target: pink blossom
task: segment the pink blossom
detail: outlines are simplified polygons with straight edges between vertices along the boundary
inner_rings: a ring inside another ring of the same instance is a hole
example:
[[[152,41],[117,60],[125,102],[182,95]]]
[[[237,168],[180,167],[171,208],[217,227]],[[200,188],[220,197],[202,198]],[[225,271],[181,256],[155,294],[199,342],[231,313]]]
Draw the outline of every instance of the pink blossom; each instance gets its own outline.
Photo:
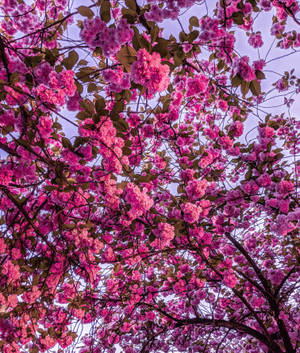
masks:
[[[234,64],[233,65],[233,74],[234,76],[238,74],[240,75],[242,79],[248,82],[252,82],[251,81],[256,79],[256,76],[253,69],[252,68],[248,63],[249,59],[247,56],[243,56],[242,58],[235,60]]]
[[[224,149],[228,149],[232,147],[233,143],[233,140],[228,136],[221,136],[223,137],[219,137],[219,143]]]
[[[284,91],[288,90],[288,83],[287,81],[283,79],[279,79],[276,83],[276,87],[278,90],[279,91]]]
[[[240,136],[243,134],[244,127],[242,122],[238,121],[236,121],[230,125],[229,131],[233,133],[233,136],[239,137]]]
[[[198,206],[194,204],[188,202],[188,203],[183,204],[182,209],[184,213],[184,220],[188,223],[193,223],[198,222],[200,215],[202,211],[201,207]]]
[[[153,204],[153,200],[147,195],[147,193],[146,189],[140,190],[137,186],[132,183],[128,183],[126,190],[126,194],[125,199],[131,206],[131,208],[128,214],[130,218],[134,219],[142,215],[146,212],[151,208]]]
[[[261,59],[261,60],[254,61],[253,64],[254,69],[257,70],[261,71],[265,65],[266,65],[265,60]]]
[[[204,196],[208,184],[205,178],[201,180],[190,180],[186,188],[186,191],[188,195],[191,200],[195,200],[200,198]]]
[[[151,246],[161,249],[162,249],[167,246],[170,246],[170,242],[171,242],[175,235],[173,226],[167,223],[163,223],[161,221],[158,225],[158,227],[154,232],[155,236],[156,234],[156,238],[151,244]]]
[[[206,91],[208,85],[209,79],[203,74],[199,74],[192,78],[189,78],[187,84],[187,90],[186,95],[188,96],[192,96],[203,93]]]
[[[134,33],[130,27],[125,19],[121,19],[116,28],[107,27],[106,23],[102,21],[99,17],[94,17],[96,18],[84,20],[83,27],[80,34],[82,39],[92,48],[100,47],[102,50],[105,56],[109,56],[113,55],[120,50],[122,44],[129,42],[132,38]]]
[[[68,97],[67,102],[67,109],[70,111],[76,111],[81,109],[80,104],[79,105],[81,98],[78,92],[77,92],[72,96]]]
[[[242,10],[244,15],[246,16],[250,15],[253,10],[252,5],[248,2],[247,1],[244,5]]]
[[[18,265],[14,265],[10,260],[7,260],[2,267],[1,272],[5,275],[7,276],[8,285],[10,283],[14,284],[19,280],[21,276]]]
[[[0,238],[0,254],[4,254],[5,253],[7,248],[6,249],[6,245],[5,242],[3,238]]]
[[[254,47],[254,48],[258,48],[263,46],[263,41],[260,33],[259,32],[251,34],[248,41],[250,45]]]
[[[199,167],[201,168],[205,168],[213,162],[213,155],[209,153],[206,152],[206,154],[202,156],[198,164]]]
[[[157,92],[160,92],[166,89],[169,83],[169,66],[161,64],[161,59],[160,54],[155,52],[151,55],[144,49],[140,49],[137,54],[137,60],[132,64],[131,69],[131,78],[134,82],[142,85],[146,87],[148,96],[151,96]]]
[[[64,71],[58,75],[58,79],[60,80],[60,84],[65,87],[64,88],[67,96],[73,96],[75,93],[77,89],[74,80],[74,72],[71,70],[68,70]]]
[[[110,69],[104,71],[103,73],[103,77],[109,84],[107,88],[108,88],[108,90],[116,92],[120,92],[125,89],[129,89],[130,87],[130,75],[126,73],[125,73],[119,68],[118,70],[114,70]]]
[[[42,102],[53,104],[58,106],[62,106],[65,102],[65,97],[66,95],[63,89],[57,89],[56,92],[51,89],[47,88],[44,84],[40,84],[35,90],[36,94]]]
[[[278,200],[278,205],[281,212],[287,214],[289,211],[290,200],[288,199],[284,199],[286,200]]]
[[[271,28],[271,34],[277,36],[278,36],[283,32],[284,28],[284,26],[277,22],[277,23],[274,24]]]
[[[50,117],[48,116],[41,116],[39,119],[39,121],[37,127],[42,138],[44,139],[48,139],[53,131],[52,128],[52,121]]]
[[[294,186],[292,182],[291,181],[283,180],[281,181],[280,181],[277,187],[277,191],[281,194],[287,194],[293,191],[294,190]]]
[[[268,175],[270,174],[264,174],[260,176],[256,179],[256,183],[260,186],[262,187],[266,187],[270,186],[272,181],[270,176]]]
[[[235,273],[231,272],[226,271],[224,275],[224,276],[223,280],[225,285],[231,288],[234,288],[236,284],[237,280],[237,279],[234,274]]]
[[[35,303],[36,300],[41,296],[41,292],[38,288],[37,286],[33,286],[31,291],[29,291],[25,292],[22,296],[22,298],[26,303],[31,304]]]
[[[272,7],[271,1],[269,0],[262,0],[260,4],[260,5],[264,11],[270,11]]]
[[[255,182],[251,180],[251,181],[244,183],[242,186],[243,191],[248,194],[256,194],[258,191],[259,187]]]
[[[55,346],[56,342],[57,341],[53,338],[49,336],[47,336],[43,338],[43,337],[40,338],[40,342],[44,348],[44,350],[48,350],[54,346]]]

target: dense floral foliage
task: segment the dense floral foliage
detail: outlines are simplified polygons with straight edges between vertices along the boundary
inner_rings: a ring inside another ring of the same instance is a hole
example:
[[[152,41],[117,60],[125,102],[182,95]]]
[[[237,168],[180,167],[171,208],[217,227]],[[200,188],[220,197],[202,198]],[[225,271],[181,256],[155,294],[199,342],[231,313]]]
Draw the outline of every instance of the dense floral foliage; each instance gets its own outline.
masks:
[[[215,1],[171,0],[123,1],[95,0],[78,4],[64,0],[1,0],[0,77],[0,351],[6,353],[68,352],[95,353],[120,351],[127,353],[147,352],[300,353],[300,250],[299,231],[300,215],[299,198],[299,122],[293,115],[293,105],[300,90],[300,81],[295,70],[278,72],[282,61],[299,58],[300,36],[299,3],[295,0],[225,0]],[[270,65],[278,59],[277,71]],[[168,34],[176,23],[179,29]],[[268,59],[274,50],[279,56]]]

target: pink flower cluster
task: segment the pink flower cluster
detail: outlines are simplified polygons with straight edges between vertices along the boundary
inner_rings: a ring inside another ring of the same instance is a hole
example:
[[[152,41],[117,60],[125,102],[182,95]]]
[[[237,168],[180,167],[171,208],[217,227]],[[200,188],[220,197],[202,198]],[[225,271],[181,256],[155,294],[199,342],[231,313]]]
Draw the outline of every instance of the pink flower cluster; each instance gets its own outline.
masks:
[[[283,79],[279,79],[275,84],[277,89],[281,92],[282,91],[288,90],[288,83],[287,81]]]
[[[43,139],[47,139],[51,136],[52,130],[52,121],[50,117],[48,116],[41,116],[39,119],[39,121],[37,127],[40,134]]]
[[[248,39],[249,44],[255,48],[257,48],[262,47],[263,43],[263,42],[262,38],[261,33],[257,32],[258,33],[254,33],[250,35],[249,40]]]
[[[291,193],[294,189],[294,187],[293,182],[285,180],[282,180],[278,185],[277,189],[280,194],[284,194],[285,195]]]
[[[255,70],[262,70],[263,68],[266,64],[264,60],[262,59],[258,60],[253,62],[253,66]]]
[[[201,180],[193,180],[189,181],[187,186],[186,189],[187,194],[191,200],[195,200],[200,198],[204,196],[205,194],[206,189],[208,185],[207,180],[205,179]]]
[[[147,96],[151,96],[157,92],[161,92],[167,88],[169,83],[169,66],[161,64],[161,58],[159,53],[154,52],[152,55],[144,49],[140,49],[137,53],[137,61],[134,62],[131,67],[131,78],[135,83],[140,84],[146,87],[147,91]]]
[[[12,260],[7,260],[2,267],[1,271],[2,273],[3,274],[7,276],[7,283],[10,284],[16,284],[16,282],[18,282],[21,276],[18,265],[14,265],[11,261]]]
[[[38,288],[37,286],[33,286],[32,289],[32,290],[26,292],[22,295],[22,299],[27,303],[31,304],[35,303],[37,299],[41,296],[41,292]]]
[[[110,171],[120,173],[122,169],[121,161],[124,164],[128,164],[128,159],[126,156],[122,156],[122,148],[124,145],[124,140],[121,138],[116,136],[117,132],[112,122],[109,117],[102,116],[99,123],[95,124],[93,120],[89,118],[87,119],[80,125],[79,130],[80,135],[84,137],[90,137],[92,140],[92,144],[99,147],[99,152],[103,157],[103,164],[106,171]],[[77,157],[73,153],[73,158]]]
[[[187,90],[186,95],[189,96],[193,96],[205,92],[207,88],[209,80],[204,74],[199,74],[192,78],[189,78],[187,84]]]
[[[184,213],[184,220],[188,223],[193,223],[198,222],[202,209],[201,207],[194,204],[187,202],[189,203],[185,203],[182,207],[182,209]]]
[[[208,45],[209,50],[215,52],[216,56],[223,58],[227,63],[229,60],[229,58],[232,54],[235,42],[235,38],[233,34],[226,31],[222,28],[219,27],[219,22],[217,19],[206,16],[199,20],[200,28],[201,30],[199,36],[199,44]],[[223,8],[220,13],[221,18],[224,14]],[[228,14],[228,18],[232,15]],[[231,21],[230,19],[227,23]]]
[[[122,190],[121,189],[117,187],[117,184],[115,180],[110,177],[110,175],[106,175],[101,177],[101,181],[102,181],[99,187],[99,190],[101,190],[108,205],[113,209],[117,209],[119,208],[120,200],[120,195],[122,194]]]
[[[282,35],[281,34],[284,30],[284,26],[277,22],[277,23],[274,24],[271,28],[271,35],[278,36]]]
[[[289,216],[281,214],[279,214],[276,219],[276,220],[271,226],[271,230],[277,234],[280,235],[284,236],[288,234],[288,233],[292,231],[297,227],[291,222],[290,221]]]
[[[201,168],[205,168],[210,165],[213,161],[214,157],[211,153],[207,152],[205,152],[205,155],[203,155],[198,163],[198,166]]]
[[[152,198],[147,195],[147,191],[145,188],[141,191],[138,186],[137,186],[132,183],[128,183],[126,190],[126,193],[125,200],[130,204],[131,208],[128,213],[128,215],[131,219],[135,219],[140,216],[141,216],[151,208],[153,204],[153,202]]]
[[[219,38],[222,32],[222,29],[219,29],[219,21],[210,17],[207,16],[200,19],[200,24],[201,32],[198,38],[202,41],[200,42],[205,42],[212,41]]]
[[[158,22],[162,22],[164,19],[168,19],[169,18],[174,20],[179,16],[180,8],[184,8],[191,7],[196,2],[193,0],[167,0],[162,2],[160,1],[152,0],[148,0],[148,3],[152,4],[150,8],[150,11],[145,13],[145,18],[150,21]],[[161,8],[160,3],[164,3],[165,7]]]
[[[52,71],[53,71],[53,67],[47,62],[43,62],[34,69],[34,73],[39,83],[48,84],[49,80],[49,76]]]
[[[233,270],[229,271],[226,271],[223,278],[223,281],[225,285],[231,288],[234,288],[236,284],[237,280],[237,279],[234,274],[233,271]]]
[[[130,87],[130,75],[126,73],[119,67],[118,70],[114,70],[110,69],[105,70],[102,75],[104,80],[108,82],[107,89],[112,92],[120,92],[123,90],[129,89]]]
[[[157,229],[153,232],[156,236],[156,238],[151,244],[151,246],[156,247],[154,248],[162,249],[167,246],[169,246],[171,242],[175,235],[173,226],[167,223],[159,223],[158,225],[158,229]]]
[[[254,71],[252,67],[248,64],[249,58],[250,57],[244,56],[239,59],[236,60],[233,65],[233,76],[239,75],[243,80],[247,82],[251,82],[252,80],[256,80],[256,76]]]
[[[49,77],[49,81],[48,86],[41,84],[34,90],[36,94],[42,102],[53,104],[58,106],[62,106],[65,102],[66,96],[73,96],[76,91],[76,86],[74,82],[74,72],[71,70],[67,70],[58,74],[54,71],[50,72]]]
[[[260,4],[260,5],[264,11],[270,11],[272,9],[272,5],[270,0],[262,0]]]
[[[110,56],[116,54],[120,49],[122,45],[130,41],[134,34],[133,30],[130,27],[125,19],[121,19],[116,27],[108,27],[98,16],[92,19],[88,19],[84,21],[83,28],[80,33],[81,38],[87,43],[89,47],[94,48],[99,47],[102,49],[104,56]]]
[[[242,135],[243,133],[244,128],[243,123],[239,121],[237,121],[233,122],[230,126],[229,131],[230,132],[234,135],[232,136],[238,137]]]
[[[14,89],[8,86],[5,86],[5,91],[7,92],[6,99],[7,103],[10,105],[21,105],[25,103],[28,99],[30,92],[27,86],[23,83],[18,82],[14,85],[18,88]]]

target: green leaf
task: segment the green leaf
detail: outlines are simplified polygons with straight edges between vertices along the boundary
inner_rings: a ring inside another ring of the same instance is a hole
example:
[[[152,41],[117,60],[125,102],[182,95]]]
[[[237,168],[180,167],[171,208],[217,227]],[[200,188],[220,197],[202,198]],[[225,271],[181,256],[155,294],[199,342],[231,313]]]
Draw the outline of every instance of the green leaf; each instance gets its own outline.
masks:
[[[84,137],[78,136],[75,138],[74,147],[75,148],[79,147],[79,146],[84,144],[88,141],[88,137]]]
[[[244,16],[243,12],[239,12],[241,11],[233,13],[232,17],[235,24],[240,25],[244,24]]]
[[[88,99],[84,99],[86,100],[80,102],[80,106],[88,113],[92,113],[93,115],[94,111],[94,104],[90,101]]]
[[[46,51],[45,60],[49,63],[50,63],[51,66],[54,66],[59,57],[59,54],[57,49],[50,50],[46,49]]]
[[[30,353],[38,353],[39,352],[39,348],[37,346],[33,346],[35,347],[30,348]]]
[[[265,75],[262,71],[258,70],[256,70],[255,73],[257,78],[261,80],[261,79],[265,79]]]
[[[124,156],[125,155],[128,156],[132,154],[132,150],[129,148],[125,146],[122,148],[122,152]]]
[[[135,0],[125,0],[125,3],[127,7],[135,11],[136,11],[136,4]]]
[[[114,111],[120,113],[118,112],[123,112],[125,106],[123,102],[119,101],[117,101],[114,106],[113,109]]]
[[[50,191],[57,190],[57,187],[56,186],[48,185],[43,188],[47,191]]]
[[[186,33],[182,31],[179,33],[179,38],[181,42],[184,42],[188,40],[188,37]]]
[[[220,60],[218,64],[217,65],[218,70],[222,70],[224,68],[225,64],[224,60]]]
[[[199,33],[199,31],[195,30],[193,31],[190,33],[189,32],[188,39],[189,43],[191,43],[198,37]]]
[[[129,46],[123,46],[120,51],[116,54],[116,56],[119,61],[125,68],[128,73],[129,73],[131,64],[136,60],[136,50],[133,48]]]
[[[24,59],[24,63],[25,63],[27,67],[35,67],[41,62],[42,58],[42,56],[40,55],[36,56],[28,56]]]
[[[111,5],[109,0],[104,0],[101,6],[100,13],[101,18],[104,22],[108,23],[110,21],[111,17],[110,11]]]
[[[152,43],[155,42],[158,36],[159,32],[159,27],[157,26],[153,26],[155,27],[151,28],[151,41]]]
[[[84,6],[79,6],[77,10],[79,14],[85,17],[88,17],[90,19],[94,17],[94,14],[92,10],[88,7]]]
[[[62,143],[63,147],[70,149],[74,148],[73,147],[72,144],[68,138],[64,137],[62,137]]]
[[[153,47],[153,51],[160,53],[161,57],[165,57],[169,54],[169,50],[168,47],[169,41],[165,39],[161,38],[158,38],[157,41],[158,43]]]
[[[199,21],[197,17],[196,16],[192,16],[189,20],[190,25],[195,27],[199,27]]]
[[[92,82],[88,84],[88,91],[89,93],[93,92],[97,90],[97,85],[93,82]]]
[[[99,96],[99,98],[97,99],[95,104],[96,112],[99,113],[104,109],[106,104],[104,98]]]
[[[71,51],[70,51],[67,58],[63,59],[62,63],[66,68],[68,70],[72,69],[76,63],[78,61],[79,57],[78,53],[74,50],[73,50]]]
[[[132,94],[130,90],[124,90],[123,92],[123,96],[126,101],[129,102],[130,102],[131,96]]]
[[[82,61],[81,59],[78,63],[79,66],[85,66],[89,63],[87,61],[82,59]]]
[[[231,81],[232,81],[232,85],[233,87],[237,87],[244,81],[238,76],[234,76],[236,77],[233,77]]]
[[[31,74],[30,73],[26,73],[28,74],[25,74],[26,81],[25,82],[27,86],[31,89],[32,89],[33,85],[33,78]]]
[[[250,83],[245,81],[242,81],[241,88],[241,92],[242,92],[244,96],[248,93],[250,85]]]
[[[156,238],[154,234],[152,232],[149,236],[149,239],[150,243],[154,241]]]
[[[249,168],[246,174],[245,175],[245,180],[247,181],[251,180],[252,176],[252,168]]]
[[[251,81],[250,85],[250,89],[253,95],[258,96],[260,95],[261,91],[260,83],[256,80],[252,80],[254,81]]]
[[[120,118],[119,120],[113,121],[113,124],[115,128],[116,128],[118,132],[125,132],[129,129],[129,125],[128,124],[125,120]]]
[[[73,229],[77,226],[75,224],[71,223],[67,224],[63,224],[62,227],[65,229]]]

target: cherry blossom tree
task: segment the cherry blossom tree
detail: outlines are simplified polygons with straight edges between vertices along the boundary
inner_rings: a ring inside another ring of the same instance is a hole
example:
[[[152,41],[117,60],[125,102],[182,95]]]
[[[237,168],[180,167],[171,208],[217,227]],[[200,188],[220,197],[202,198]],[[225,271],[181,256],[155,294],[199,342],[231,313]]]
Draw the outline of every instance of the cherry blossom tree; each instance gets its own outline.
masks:
[[[298,181],[299,123],[293,114],[293,105],[300,90],[300,80],[292,66],[287,72],[283,65],[299,59],[300,35],[299,3],[295,0],[222,0],[218,1],[168,0],[123,1],[93,0],[76,4],[65,0],[1,0],[0,65],[0,158],[0,350],[5,353],[72,352],[88,353],[113,352],[199,352],[300,353],[300,262]]]

